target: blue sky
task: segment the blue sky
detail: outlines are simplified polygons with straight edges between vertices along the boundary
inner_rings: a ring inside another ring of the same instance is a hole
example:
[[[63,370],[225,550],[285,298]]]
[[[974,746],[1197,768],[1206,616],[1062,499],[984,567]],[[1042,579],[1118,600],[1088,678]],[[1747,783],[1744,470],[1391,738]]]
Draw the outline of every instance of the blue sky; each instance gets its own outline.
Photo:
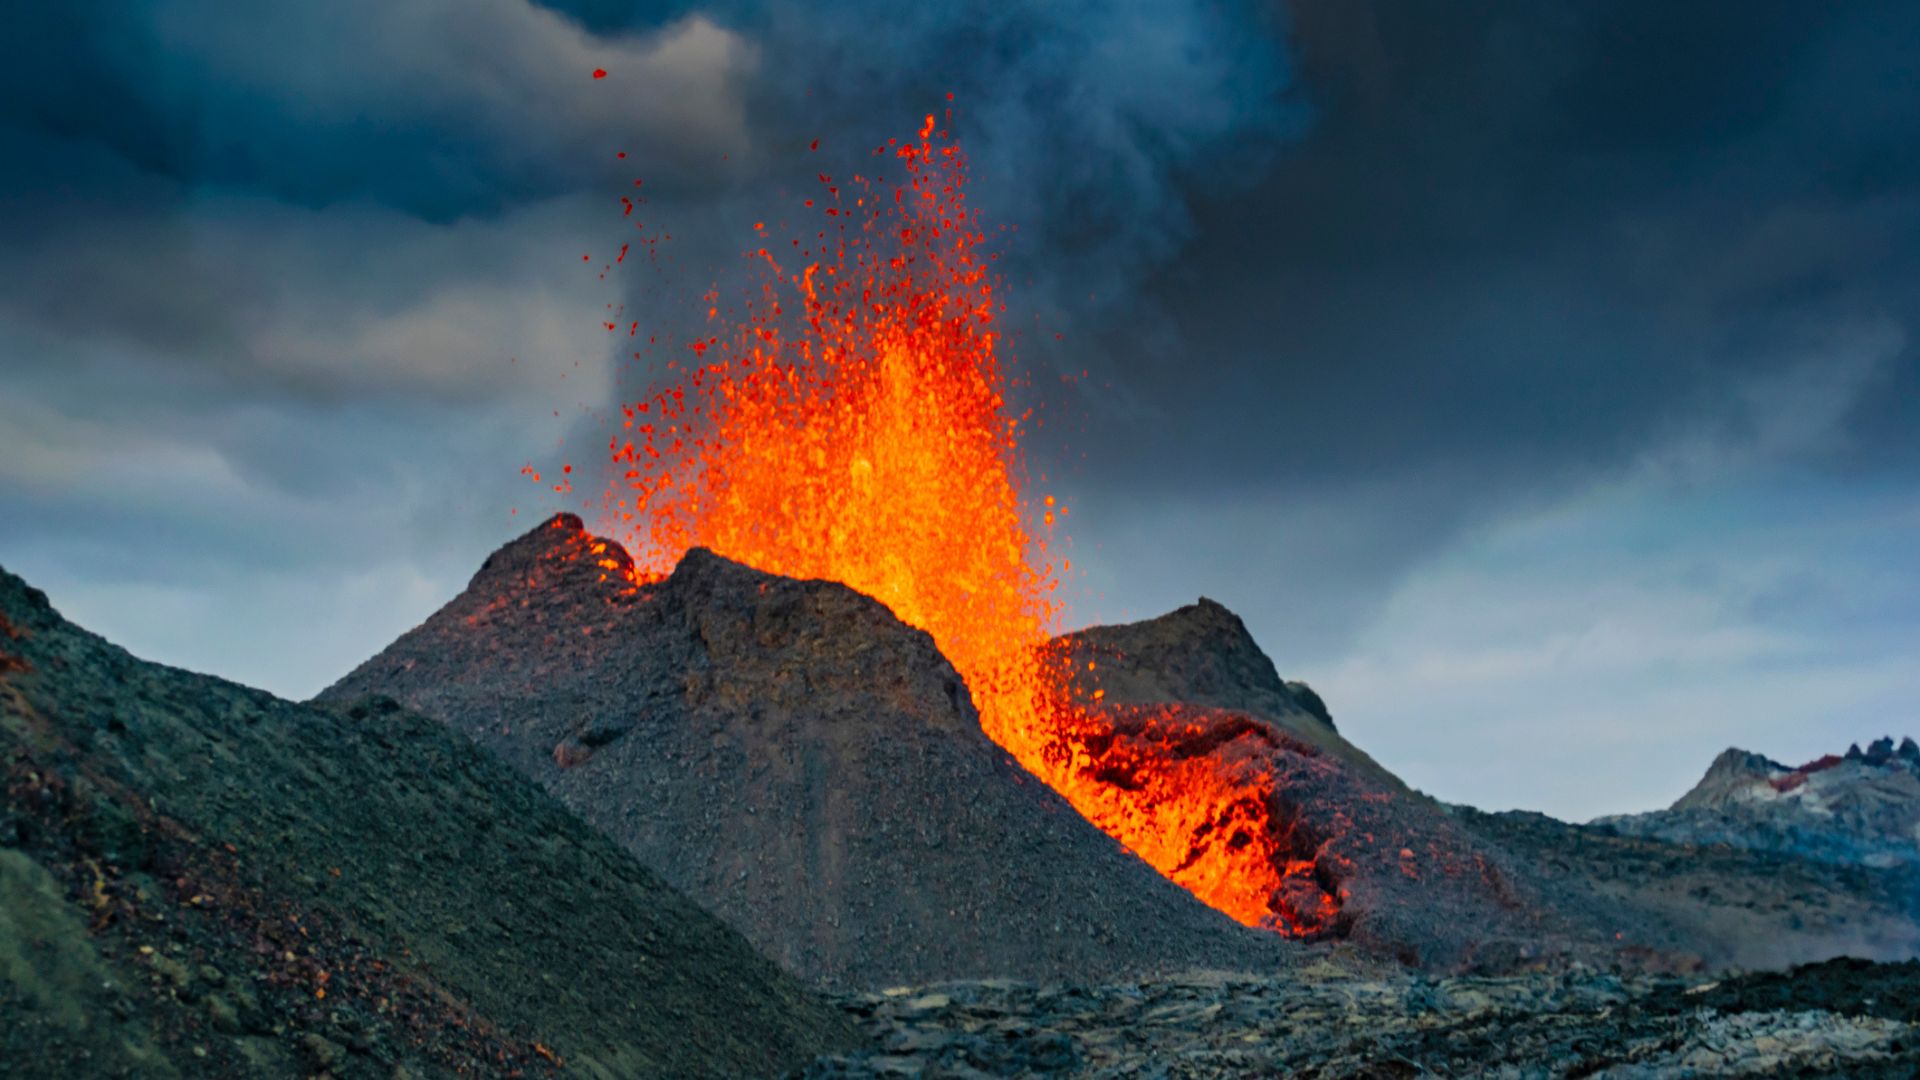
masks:
[[[737,282],[745,232],[954,94],[980,207],[1019,230],[1002,243],[1015,355],[1049,396],[1031,466],[1073,505],[1073,622],[1145,617],[1205,593],[1242,613],[1284,673],[1320,688],[1344,731],[1415,784],[1449,800],[1583,817],[1669,802],[1728,744],[1796,760],[1914,727],[1920,635],[1920,376],[1911,327],[1920,295],[1920,93],[1902,47],[1920,28],[1910,5],[1373,3],[919,4],[368,2],[249,8],[157,0],[10,12],[0,65],[0,563],[46,589],[67,615],[146,656],[308,696],[450,598],[491,549],[552,508],[518,473],[592,446],[602,412],[652,375],[608,347],[599,320],[609,302],[672,334],[710,285]],[[644,174],[650,213],[676,233],[662,273],[601,279],[578,259],[618,241],[610,199]]]

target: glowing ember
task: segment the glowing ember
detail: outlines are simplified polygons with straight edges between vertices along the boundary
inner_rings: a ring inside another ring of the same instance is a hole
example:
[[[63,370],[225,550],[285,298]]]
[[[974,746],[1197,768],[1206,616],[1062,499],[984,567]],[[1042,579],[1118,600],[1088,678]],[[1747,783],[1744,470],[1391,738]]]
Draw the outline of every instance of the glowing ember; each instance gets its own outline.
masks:
[[[673,379],[650,398],[625,407],[622,429],[610,443],[616,478],[605,505],[641,580],[666,574],[689,547],[702,546],[770,573],[839,581],[886,604],[902,621],[927,631],[968,683],[986,733],[1096,824],[1208,903],[1246,923],[1305,933],[1319,924],[1286,897],[1309,865],[1289,858],[1269,822],[1271,785],[1252,767],[1178,749],[1180,732],[1117,743],[1110,720],[1069,704],[1063,658],[1049,646],[1056,578],[1045,540],[1059,514],[1050,495],[1031,506],[1021,500],[1019,445],[1023,422],[1008,400],[1009,380],[996,355],[998,304],[981,225],[964,198],[965,157],[929,115],[916,138],[875,150],[877,168],[899,170],[893,183],[856,174],[845,187],[823,173],[822,225],[806,238],[751,252],[767,274],[760,297],[735,321],[708,301],[713,332],[689,344],[689,357],[669,365]],[[755,224],[756,243],[769,243],[766,227]]]

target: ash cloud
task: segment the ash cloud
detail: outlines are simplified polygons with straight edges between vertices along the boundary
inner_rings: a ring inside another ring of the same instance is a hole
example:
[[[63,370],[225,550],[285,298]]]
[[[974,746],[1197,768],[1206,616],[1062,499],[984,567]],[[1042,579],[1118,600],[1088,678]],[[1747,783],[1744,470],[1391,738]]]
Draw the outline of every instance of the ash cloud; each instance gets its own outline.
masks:
[[[646,379],[599,330],[605,303],[666,323],[709,284],[734,272],[748,223],[796,202],[815,169],[867,163],[865,151],[956,96],[998,218],[1027,228],[1030,275],[1079,246],[1082,266],[1127,276],[1178,249],[1181,171],[1275,128],[1288,73],[1277,26],[1241,7],[1157,2],[1122,14],[1088,2],[1016,11],[995,5],[771,5],[615,5],[595,11],[504,0],[227,9],[193,0],[107,2],[19,11],[0,46],[0,437],[9,449],[0,468],[0,552],[90,620],[145,653],[298,694],[323,684],[459,584],[481,556],[545,503],[518,467],[566,455],[622,385]],[[648,178],[649,210],[675,231],[676,288],[652,292],[599,281],[579,253],[609,254],[613,200],[637,173]],[[344,603],[383,581],[406,609],[367,618]],[[327,629],[329,644],[300,647],[301,624]]]
[[[1305,113],[1296,95],[1282,17],[1253,5],[1166,0],[1117,5],[1084,0],[1036,5],[973,3],[901,5],[861,0],[837,5],[735,7],[758,40],[778,41],[782,63],[771,66],[758,96],[781,125],[803,131],[824,123],[835,141],[858,152],[911,124],[917,110],[933,111],[955,95],[958,132],[972,162],[973,193],[994,221],[1020,227],[1010,276],[1052,286],[1067,316],[1104,294],[1111,305],[1144,273],[1176,253],[1191,235],[1186,205],[1194,188],[1229,189],[1257,174],[1258,165],[1305,126]]]
[[[1562,8],[1507,3],[1381,4],[1291,3],[1298,81],[1314,122],[1250,187],[1193,199],[1194,242],[1149,278],[1131,305],[1155,316],[1091,327],[1081,346],[1108,387],[1081,398],[1085,429],[1050,465],[1073,476],[1083,619],[1140,617],[1200,594],[1230,596],[1285,672],[1315,681],[1354,736],[1415,783],[1454,798],[1583,814],[1667,802],[1724,744],[1766,745],[1791,758],[1908,725],[1920,683],[1901,673],[1920,636],[1914,567],[1894,552],[1920,488],[1920,373],[1911,320],[1920,303],[1920,96],[1898,47],[1920,19],[1898,4],[1817,11],[1786,4]],[[1739,656],[1609,655],[1622,627],[1641,625],[1757,645]],[[1571,523],[1549,541],[1516,544],[1543,520]],[[1645,599],[1664,594],[1687,611],[1675,622]],[[1646,770],[1647,745],[1673,766]],[[1827,587],[1795,590],[1810,571]]]

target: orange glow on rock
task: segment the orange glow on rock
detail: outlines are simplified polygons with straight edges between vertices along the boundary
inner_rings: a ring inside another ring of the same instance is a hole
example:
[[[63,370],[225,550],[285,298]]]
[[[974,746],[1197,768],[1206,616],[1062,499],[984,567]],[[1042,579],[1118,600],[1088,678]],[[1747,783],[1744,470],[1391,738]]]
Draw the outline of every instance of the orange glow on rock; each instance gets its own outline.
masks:
[[[1064,657],[1049,644],[1057,579],[1048,552],[1048,531],[1065,509],[1049,494],[1035,508],[1022,496],[1021,436],[1025,419],[1009,400],[1012,383],[998,356],[1000,305],[981,223],[965,198],[965,157],[929,114],[914,139],[875,150],[877,168],[898,170],[894,183],[855,175],[849,200],[825,173],[820,228],[800,230],[784,265],[762,246],[748,253],[766,275],[761,292],[738,319],[709,306],[713,331],[692,342],[649,398],[628,405],[609,447],[613,467],[605,518],[633,554],[638,581],[663,577],[689,548],[700,545],[769,573],[841,582],[886,604],[899,619],[928,633],[967,682],[986,734],[1101,828],[1206,902],[1245,923],[1298,933],[1318,927],[1283,895],[1305,866],[1281,848],[1268,819],[1271,784],[1255,766],[1192,753],[1192,735],[1168,726],[1119,742],[1110,717],[1070,704]]]

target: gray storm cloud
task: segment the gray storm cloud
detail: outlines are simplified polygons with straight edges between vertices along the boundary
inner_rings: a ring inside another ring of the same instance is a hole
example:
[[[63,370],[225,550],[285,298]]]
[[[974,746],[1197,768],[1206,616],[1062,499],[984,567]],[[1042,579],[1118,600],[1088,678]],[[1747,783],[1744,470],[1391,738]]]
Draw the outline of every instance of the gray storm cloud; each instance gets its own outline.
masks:
[[[1241,611],[1287,674],[1328,682],[1343,728],[1426,787],[1483,802],[1553,799],[1558,778],[1628,768],[1635,739],[1662,738],[1675,759],[1704,762],[1772,699],[1763,752],[1791,758],[1878,733],[1913,688],[1896,673],[1916,645],[1910,511],[1920,487],[1920,375],[1910,322],[1920,303],[1920,100],[1904,73],[1920,14],[1905,4],[1704,3],[1651,8],[1301,0],[1278,3],[660,3],[606,0],[217,5],[201,0],[15,5],[0,47],[0,561],[50,589],[70,614],[147,654],[300,695],[328,682],[449,596],[496,543],[556,503],[517,472],[589,446],[605,406],[651,375],[601,329],[609,304],[670,334],[700,319],[707,288],[739,282],[751,223],[796,216],[817,175],[869,167],[868,150],[948,105],[973,162],[972,196],[997,224],[1015,356],[1032,373],[1089,370],[1029,454],[1074,505],[1077,619],[1148,615],[1205,591]],[[645,177],[645,214],[675,235],[658,273],[596,274],[628,228],[614,199]],[[1644,625],[1752,647],[1700,656],[1692,673],[1618,646]],[[1552,739],[1543,778],[1487,772],[1488,746]],[[1615,687],[1631,716],[1565,698]],[[1565,809],[1630,809],[1587,791]]]

